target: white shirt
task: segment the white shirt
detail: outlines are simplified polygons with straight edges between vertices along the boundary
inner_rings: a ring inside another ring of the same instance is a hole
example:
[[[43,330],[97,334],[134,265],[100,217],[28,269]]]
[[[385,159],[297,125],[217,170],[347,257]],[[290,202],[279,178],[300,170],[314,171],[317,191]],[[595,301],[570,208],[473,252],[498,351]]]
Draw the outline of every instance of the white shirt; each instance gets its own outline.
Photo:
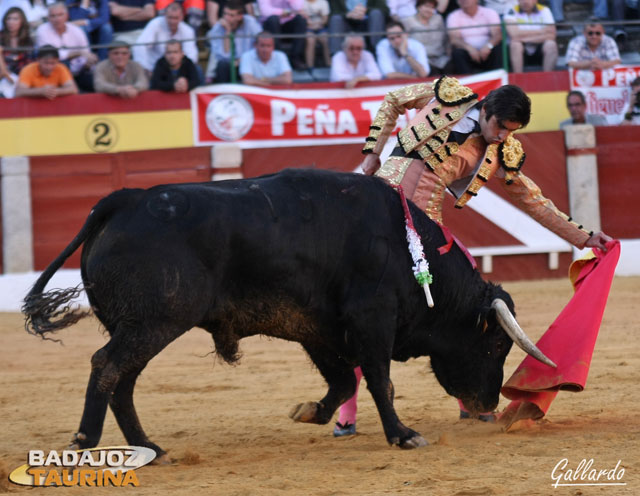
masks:
[[[149,21],[135,43],[151,43],[147,45],[133,45],[132,50],[134,60],[148,70],[152,71],[157,61],[164,56],[166,46],[166,42],[172,39],[182,42],[182,47],[184,54],[196,64],[198,63],[198,50],[195,41],[196,36],[194,29],[184,22],[180,22],[176,33],[171,33],[166,20],[165,16],[159,16]]]
[[[388,39],[384,38],[376,45],[376,56],[380,70],[385,77],[388,73],[396,72],[417,75],[405,58],[399,56],[395,49],[392,46]],[[427,75],[430,73],[430,67],[428,61],[426,49],[422,43],[409,37],[407,47],[408,54],[414,58],[417,62],[425,68]]]
[[[366,76],[371,80],[380,80],[382,75],[373,55],[369,51],[363,50],[359,63],[355,67],[348,62],[345,54],[342,50],[338,52],[332,57],[330,79],[331,82],[348,81],[358,76]]]
[[[64,61],[68,60],[71,53],[77,51],[89,53],[89,42],[82,28],[68,22],[65,25],[65,31],[60,35],[48,21],[38,27],[36,31],[36,45],[39,47],[49,44],[59,49],[60,60]],[[78,74],[87,61],[86,56],[79,56],[69,61],[69,68],[73,75]]]
[[[538,3],[530,14],[521,11],[519,4],[510,9],[504,17],[505,23],[509,23],[516,24],[519,29],[524,30],[539,30],[545,27],[543,24],[554,25],[554,18],[549,8]],[[533,43],[525,43],[524,45],[528,54],[534,54],[539,44]]]
[[[415,0],[387,0],[387,4],[389,8],[391,15],[396,16],[400,19],[410,17],[416,14]]]
[[[270,59],[266,62],[261,61],[255,48],[241,54],[239,71],[241,76],[245,74],[250,74],[259,79],[266,78],[274,78],[292,70],[286,54],[278,50],[273,51]]]

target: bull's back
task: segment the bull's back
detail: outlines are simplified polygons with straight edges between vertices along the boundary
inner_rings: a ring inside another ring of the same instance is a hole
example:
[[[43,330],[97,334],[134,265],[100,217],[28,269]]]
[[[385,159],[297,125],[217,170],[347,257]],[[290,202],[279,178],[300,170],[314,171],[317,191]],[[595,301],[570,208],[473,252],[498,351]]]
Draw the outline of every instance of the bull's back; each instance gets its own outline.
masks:
[[[356,175],[326,171],[290,170],[273,175],[243,180],[158,186],[147,190],[133,190],[121,208],[116,209],[102,228],[86,245],[83,254],[83,274],[91,303],[104,315],[128,314],[140,319],[159,315],[167,319],[199,320],[223,298],[254,301],[267,295],[292,298],[302,305],[328,306],[327,301],[310,301],[323,295],[346,290],[335,286],[336,281],[350,281],[349,271],[375,271],[376,246],[372,249],[371,239],[377,236],[376,231],[387,237],[389,225],[383,219],[389,214],[384,197],[389,189],[376,179]],[[402,220],[397,223],[402,238]]]

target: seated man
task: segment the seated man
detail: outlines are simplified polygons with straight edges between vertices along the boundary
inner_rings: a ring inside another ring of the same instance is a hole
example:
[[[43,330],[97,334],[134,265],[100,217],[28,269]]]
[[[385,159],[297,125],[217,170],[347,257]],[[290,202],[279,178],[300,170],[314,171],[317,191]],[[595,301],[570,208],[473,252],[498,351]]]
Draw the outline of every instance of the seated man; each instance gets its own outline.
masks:
[[[607,125],[606,118],[602,115],[586,113],[586,101],[584,95],[579,91],[573,90],[568,93],[566,103],[571,117],[563,121],[559,125],[561,129],[568,125],[579,124],[590,124],[596,126],[602,126]]]
[[[223,12],[227,0],[206,0],[205,10],[206,9],[207,24],[212,27],[218,22]],[[254,2],[251,0],[240,0],[244,7],[243,13],[253,16],[255,16],[254,9]]]
[[[94,74],[94,86],[96,92],[105,93],[122,97],[123,98],[134,98],[141,92],[149,89],[149,81],[143,68],[136,62],[131,60],[131,55],[129,45],[125,42],[121,41],[117,41],[109,48],[108,55],[108,59],[101,62],[97,65]]]
[[[260,12],[262,25],[263,29],[276,35],[285,34],[296,35],[292,39],[291,49],[288,54],[291,64],[296,70],[301,70],[307,68],[304,62],[305,44],[305,38],[300,36],[305,34],[307,30],[307,23],[306,18],[302,15],[304,7],[304,0],[258,0],[258,4]],[[281,38],[275,40],[277,50],[282,50]]]
[[[222,83],[231,81],[231,45],[229,35],[234,34],[234,54],[235,60],[233,70],[238,74],[239,61],[242,54],[252,49],[255,43],[255,36],[262,31],[260,24],[254,17],[244,13],[244,4],[239,0],[231,0],[223,7],[223,15],[207,34],[207,38],[211,39],[211,47],[209,60],[206,73],[207,82],[214,82]]]
[[[343,43],[343,50],[335,54],[332,59],[330,78],[330,82],[345,82],[345,87],[349,89],[353,88],[359,83],[365,81],[379,80],[383,77],[372,53],[365,50],[365,42],[363,36],[352,34],[346,37]]]
[[[579,69],[597,70],[610,68],[621,63],[620,54],[616,42],[610,37],[604,34],[604,29],[599,20],[591,18],[585,25],[583,35],[579,35],[571,39],[567,48],[567,65],[572,68]]]
[[[51,45],[59,49],[60,61],[68,66],[80,89],[88,92],[93,91],[93,85],[92,68],[98,60],[97,56],[89,49],[89,42],[87,36],[81,28],[69,22],[68,10],[64,2],[55,2],[48,7],[48,21],[39,26],[36,32],[36,45],[40,47],[46,45]]]
[[[195,42],[196,34],[192,27],[183,22],[184,16],[182,8],[179,3],[175,2],[167,6],[164,15],[155,18],[148,22],[133,47],[133,58],[145,69],[151,73],[157,61],[162,58],[165,53],[165,43],[170,40],[182,41],[184,45],[184,53],[194,64],[198,64],[198,50]]]
[[[78,93],[78,89],[70,71],[64,64],[60,63],[58,50],[54,47],[50,45],[44,45],[38,50],[37,61],[27,65],[20,72],[15,94],[16,97],[43,97],[52,100],[59,96],[63,96]]]
[[[534,0],[519,0],[518,5],[508,11],[504,18],[509,39],[510,56],[512,72],[517,73],[523,72],[525,61],[534,64],[542,63],[543,71],[553,71],[557,62],[558,52],[556,37],[556,30],[553,17],[549,8],[538,3]]]
[[[181,42],[176,40],[169,40],[166,44],[165,55],[156,62],[151,79],[151,89],[155,89],[170,92],[185,93],[200,85],[200,75],[195,65],[183,52]]]
[[[409,38],[402,24],[392,20],[387,26],[386,31],[386,39],[381,40],[376,47],[376,56],[380,70],[385,78],[392,79],[424,78],[428,76],[430,71],[426,49],[419,41]]]
[[[154,0],[110,0],[109,4],[111,16],[111,22],[114,33],[114,39],[125,41],[130,44],[135,43],[148,21],[154,18],[155,14]]]
[[[196,31],[199,29],[204,19],[205,13],[205,0],[180,0],[185,16],[185,22],[189,25]],[[155,5],[157,15],[163,15],[167,6],[171,4],[174,0],[156,0]]]
[[[255,48],[244,53],[241,58],[240,63],[240,73],[243,83],[251,85],[262,86],[267,86],[285,84],[291,84],[292,80],[292,70],[286,55],[282,52],[275,49],[275,44],[273,36],[271,33],[264,31],[257,35],[256,39]]]
[[[502,36],[499,16],[494,10],[478,5],[478,0],[458,0],[460,7],[449,14],[446,22],[452,48],[452,58],[457,74],[468,74],[502,68],[502,52],[500,44],[502,40]]]

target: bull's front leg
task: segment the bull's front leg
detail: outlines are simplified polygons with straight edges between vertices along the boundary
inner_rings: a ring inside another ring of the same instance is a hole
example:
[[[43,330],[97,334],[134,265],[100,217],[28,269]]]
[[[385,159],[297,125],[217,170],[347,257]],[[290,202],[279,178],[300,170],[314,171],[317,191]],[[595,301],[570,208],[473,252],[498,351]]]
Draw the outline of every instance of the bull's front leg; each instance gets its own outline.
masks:
[[[365,378],[367,382],[367,386],[373,398],[379,413],[385,434],[389,444],[398,446],[404,449],[412,449],[425,446],[429,443],[417,432],[405,426],[399,419],[396,413],[393,405],[394,395],[394,388],[389,376],[390,362],[376,362],[368,359],[361,367]]]
[[[291,409],[288,416],[298,422],[321,424],[326,424],[330,422],[335,412],[339,406],[354,395],[356,388],[356,379],[353,371],[354,365],[349,363],[338,357],[331,350],[305,346],[306,351],[325,379],[329,387],[326,396],[319,401],[311,401],[298,404]]]

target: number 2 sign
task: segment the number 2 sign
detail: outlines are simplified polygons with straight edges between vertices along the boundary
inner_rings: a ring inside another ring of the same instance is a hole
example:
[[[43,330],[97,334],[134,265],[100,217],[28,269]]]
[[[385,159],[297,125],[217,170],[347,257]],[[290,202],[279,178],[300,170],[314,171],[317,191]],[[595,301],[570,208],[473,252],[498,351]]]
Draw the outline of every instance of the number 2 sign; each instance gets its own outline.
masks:
[[[116,144],[118,140],[118,131],[116,125],[110,120],[102,117],[92,121],[86,129],[85,134],[86,141],[89,147],[95,152],[102,153],[110,151]]]

